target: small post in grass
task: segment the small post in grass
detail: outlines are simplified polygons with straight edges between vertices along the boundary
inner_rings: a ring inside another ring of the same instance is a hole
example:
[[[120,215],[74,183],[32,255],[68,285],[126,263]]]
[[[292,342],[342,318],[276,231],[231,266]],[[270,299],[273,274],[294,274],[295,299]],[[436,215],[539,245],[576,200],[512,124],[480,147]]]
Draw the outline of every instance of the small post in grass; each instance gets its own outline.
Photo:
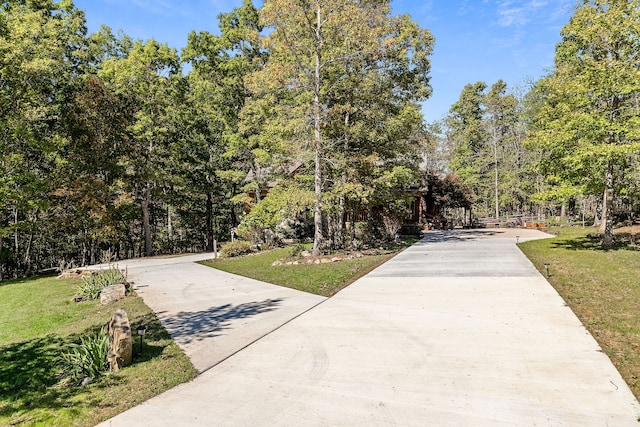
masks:
[[[544,265],[546,271],[546,275],[548,279],[550,277],[550,273],[549,270],[550,264],[545,262]]]
[[[142,350],[143,336],[145,335],[147,328],[147,326],[145,325],[141,325],[137,327],[137,333],[140,337],[140,355],[142,354]]]

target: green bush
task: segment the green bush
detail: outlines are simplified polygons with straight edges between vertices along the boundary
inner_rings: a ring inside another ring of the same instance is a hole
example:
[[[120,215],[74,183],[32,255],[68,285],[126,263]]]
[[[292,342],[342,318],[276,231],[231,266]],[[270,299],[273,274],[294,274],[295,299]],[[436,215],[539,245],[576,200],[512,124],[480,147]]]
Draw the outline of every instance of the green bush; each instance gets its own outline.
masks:
[[[126,283],[126,279],[122,271],[112,266],[107,270],[92,273],[84,276],[83,275],[77,289],[77,296],[83,300],[94,300],[99,298],[101,292],[104,287],[120,283]]]
[[[237,241],[227,243],[222,247],[220,252],[221,256],[226,257],[234,257],[247,254],[252,251],[252,243],[248,241],[236,240]]]
[[[106,372],[108,368],[107,356],[108,350],[108,337],[106,333],[102,331],[87,337],[82,337],[80,343],[75,343],[69,344],[69,351],[62,354],[61,359],[63,365],[64,373],[69,377],[78,382],[88,378],[94,379],[97,378]]]
[[[299,258],[303,255],[301,254],[309,248],[303,244],[296,244],[291,248],[290,257],[293,258]]]

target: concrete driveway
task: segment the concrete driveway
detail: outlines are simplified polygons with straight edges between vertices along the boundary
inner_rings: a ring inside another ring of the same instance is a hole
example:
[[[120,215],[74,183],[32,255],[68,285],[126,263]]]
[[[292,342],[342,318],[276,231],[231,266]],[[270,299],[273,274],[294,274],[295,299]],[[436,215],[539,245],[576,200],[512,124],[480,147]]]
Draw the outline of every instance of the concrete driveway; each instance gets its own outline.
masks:
[[[195,262],[213,258],[213,253],[163,258],[151,258],[121,262],[117,267],[128,270],[128,276],[137,292],[157,315],[162,324],[200,372],[204,371],[321,302],[326,298],[230,274],[201,265]]]
[[[193,381],[177,387],[102,424],[106,426],[146,425],[163,426],[250,426],[337,426],[397,425],[402,426],[514,426],[637,426],[640,406],[607,357],[564,302],[515,246],[515,233],[503,230],[461,231],[429,232],[423,240],[323,303],[301,315],[203,373]],[[519,240],[546,237],[535,231],[518,230]]]

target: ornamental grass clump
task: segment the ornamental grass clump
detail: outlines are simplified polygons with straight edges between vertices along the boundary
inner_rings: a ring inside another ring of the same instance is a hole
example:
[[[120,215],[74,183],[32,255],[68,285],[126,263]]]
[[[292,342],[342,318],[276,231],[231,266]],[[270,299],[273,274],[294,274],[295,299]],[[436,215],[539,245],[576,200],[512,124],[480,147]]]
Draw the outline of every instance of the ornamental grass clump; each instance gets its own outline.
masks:
[[[82,337],[79,343],[70,343],[68,350],[61,355],[61,359],[64,375],[71,378],[74,382],[78,383],[96,379],[108,371],[108,367],[107,356],[109,339],[107,335],[104,331],[99,331],[93,335]]]
[[[89,274],[82,276],[80,283],[78,284],[77,295],[77,300],[94,300],[99,298],[103,288],[109,286],[120,283],[126,283],[126,278],[122,271],[112,266],[109,269]]]

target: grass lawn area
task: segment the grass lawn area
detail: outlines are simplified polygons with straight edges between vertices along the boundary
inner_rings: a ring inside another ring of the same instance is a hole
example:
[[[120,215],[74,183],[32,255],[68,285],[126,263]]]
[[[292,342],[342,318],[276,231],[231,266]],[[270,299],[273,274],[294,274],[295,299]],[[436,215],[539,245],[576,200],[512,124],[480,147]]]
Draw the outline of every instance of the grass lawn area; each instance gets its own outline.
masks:
[[[618,244],[616,250],[606,251],[600,249],[600,239],[592,228],[564,228],[551,231],[560,233],[555,238],[527,242],[520,244],[520,248],[544,275],[544,262],[549,263],[551,276],[548,280],[595,338],[617,368],[637,398],[640,398],[640,255],[635,242],[640,236],[636,230],[621,230],[627,234],[617,233]]]
[[[48,277],[4,282],[0,283],[0,425],[33,425],[92,426],[195,376],[196,372],[189,360],[171,339],[151,310],[137,297],[129,297],[122,301],[105,306],[96,301],[73,303],[77,281]],[[79,387],[61,381],[59,356],[70,342],[74,342],[98,329],[107,322],[119,307],[127,312],[133,331],[141,323],[149,327],[144,339],[143,354],[139,355],[139,340],[134,336],[134,363],[117,374],[109,374],[86,386]]]
[[[272,266],[273,262],[287,258],[296,248],[291,247],[264,252],[249,256],[233,258],[222,258],[202,262],[202,264],[221,270],[266,282],[324,296],[331,296],[354,281],[388,260],[407,246],[402,246],[393,251],[377,255],[369,255],[358,258],[323,264],[308,264]]]

